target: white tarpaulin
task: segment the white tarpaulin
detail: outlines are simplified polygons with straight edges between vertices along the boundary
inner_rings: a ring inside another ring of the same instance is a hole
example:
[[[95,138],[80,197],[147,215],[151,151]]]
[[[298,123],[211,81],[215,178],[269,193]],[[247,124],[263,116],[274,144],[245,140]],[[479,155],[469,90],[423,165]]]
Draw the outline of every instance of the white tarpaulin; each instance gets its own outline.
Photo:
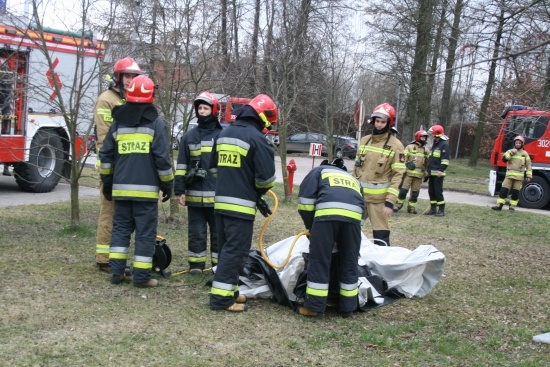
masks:
[[[425,297],[438,282],[442,276],[445,264],[445,256],[434,247],[430,245],[422,245],[412,251],[401,247],[387,247],[375,245],[362,234],[362,240],[358,265],[366,265],[374,275],[378,275],[386,281],[389,289],[394,289],[408,298],[415,296]],[[309,252],[309,241],[305,235],[297,240],[288,263],[283,269],[275,270],[291,302],[298,301],[293,293],[300,274],[304,271],[305,262],[302,253]],[[262,274],[254,274],[257,279],[251,279],[241,276],[240,280],[245,284],[239,286],[239,292],[249,297],[270,298],[272,293]],[[359,277],[359,306],[361,307],[369,301],[381,305],[384,301],[384,297],[369,283],[365,277]],[[275,264],[282,264],[287,257],[294,237],[289,237],[267,248],[265,252],[271,262]]]

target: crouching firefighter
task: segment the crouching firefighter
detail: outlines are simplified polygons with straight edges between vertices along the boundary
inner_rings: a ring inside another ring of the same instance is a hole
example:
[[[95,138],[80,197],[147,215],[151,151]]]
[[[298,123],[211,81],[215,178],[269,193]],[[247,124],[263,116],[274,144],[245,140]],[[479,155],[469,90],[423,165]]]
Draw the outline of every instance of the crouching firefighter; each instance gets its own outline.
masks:
[[[240,110],[234,123],[220,133],[215,143],[210,168],[211,172],[217,176],[215,203],[216,226],[219,252],[219,262],[213,279],[210,297],[210,306],[212,310],[225,310],[233,312],[247,312],[246,297],[239,294],[238,286],[239,276],[243,269],[251,247],[257,203],[261,198],[275,184],[275,172],[274,153],[267,140],[261,133],[263,128],[270,128],[271,124],[276,121],[278,112],[275,103],[266,95],[258,95]]]
[[[406,173],[401,186],[397,200],[397,203],[393,210],[396,212],[402,208],[408,192],[410,188],[411,191],[407,208],[407,213],[417,214],[416,206],[421,186],[427,167],[428,157],[430,153],[429,149],[425,146],[427,141],[428,134],[425,130],[420,130],[415,133],[414,140],[404,149]]]
[[[369,122],[374,125],[373,133],[362,138],[360,144],[355,164],[354,176],[358,178],[364,190],[366,211],[373,229],[373,236],[377,245],[390,245],[390,218],[399,193],[399,189],[405,169],[404,145],[393,135],[390,129],[395,123],[395,109],[387,103],[375,107]]]
[[[297,311],[300,315],[318,317],[322,316],[325,310],[329,289],[331,262],[333,251],[338,251],[334,258],[338,259],[337,269],[339,288],[339,310],[343,317],[349,317],[358,305],[358,261],[361,239],[361,227],[364,221],[365,207],[362,187],[358,180],[347,172],[342,159],[337,159],[330,165],[326,160],[318,167],[309,172],[300,185],[298,210],[306,228],[310,231],[309,259],[307,267],[307,283],[304,307],[299,307]]]
[[[210,248],[212,268],[218,264],[218,250],[214,208],[216,178],[207,170],[210,163],[213,144],[219,133],[223,130],[218,120],[220,105],[217,98],[209,92],[202,92],[195,99],[193,103],[198,122],[197,126],[182,136],[178,155],[175,178],[175,194],[179,196],[179,204],[188,208],[188,258],[190,274],[201,274],[205,268],[207,257],[207,227],[209,227],[210,239]]]
[[[158,280],[150,278],[155,250],[157,232],[159,189],[163,192],[163,203],[171,197],[174,178],[169,151],[170,143],[166,126],[153,105],[155,87],[153,81],[142,74],[133,79],[126,92],[127,103],[114,108],[112,114],[114,121],[109,129],[99,154],[101,162],[100,171],[103,187],[103,193],[107,200],[114,200],[113,228],[110,245],[109,260],[111,283],[121,284],[126,278],[125,271],[131,234],[135,231],[135,246],[133,268],[135,287],[158,287]]]
[[[522,187],[524,178],[528,182],[532,179],[532,166],[530,156],[523,148],[525,141],[524,136],[516,136],[513,141],[514,147],[504,153],[502,160],[507,163],[507,168],[505,177],[497,201],[497,205],[492,207],[493,210],[502,210],[509,192],[511,196],[509,203],[509,210],[513,211],[518,204],[520,191]]]

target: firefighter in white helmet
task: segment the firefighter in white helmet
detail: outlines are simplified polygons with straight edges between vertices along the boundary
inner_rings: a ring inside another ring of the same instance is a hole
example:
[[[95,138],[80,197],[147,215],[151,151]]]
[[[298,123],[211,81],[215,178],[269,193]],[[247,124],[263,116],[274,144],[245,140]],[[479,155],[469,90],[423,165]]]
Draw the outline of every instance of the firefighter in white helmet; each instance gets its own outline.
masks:
[[[364,190],[365,201],[367,214],[373,229],[373,237],[378,245],[390,245],[390,225],[389,220],[399,193],[399,189],[405,169],[404,145],[393,135],[390,129],[395,123],[395,109],[387,102],[376,107],[371,116],[370,123],[374,125],[373,133],[362,138],[356,160],[354,173],[361,183]]]
[[[125,102],[125,91],[135,76],[142,74],[140,67],[133,58],[127,57],[118,61],[114,64],[111,85],[107,90],[100,94],[95,103],[94,108],[94,120],[96,135],[96,151],[98,154],[102,146],[106,135],[113,120],[111,113],[114,107],[121,105]],[[114,209],[114,205],[112,201],[106,200],[103,194],[103,185],[100,181],[100,211],[98,220],[96,246],[96,263],[100,271],[109,273],[109,253],[110,241],[112,230],[112,220]],[[97,167],[99,167],[100,162],[98,157]]]
[[[103,193],[106,199],[114,201],[113,227],[109,252],[109,262],[112,284],[121,284],[125,279],[125,270],[127,263],[131,235],[135,232],[135,246],[133,266],[133,281],[135,287],[156,287],[159,281],[151,278],[157,233],[159,190],[162,191],[162,202],[168,201],[172,193],[174,177],[170,155],[170,144],[168,130],[153,104],[155,86],[152,80],[141,74],[132,80],[126,94],[127,102],[113,109],[113,122],[105,138],[104,144],[99,153],[101,161],[100,172],[103,185]]]
[[[426,146],[428,134],[425,130],[420,130],[415,133],[414,139],[405,149],[404,153],[406,161],[406,174],[400,189],[399,195],[397,200],[397,204],[394,208],[394,212],[396,212],[402,208],[408,192],[411,191],[407,208],[407,213],[417,214],[416,206],[423,178],[424,178],[427,166],[430,151]]]
[[[175,193],[179,198],[180,205],[188,206],[188,258],[190,274],[201,274],[205,268],[207,257],[207,230],[209,226],[211,260],[212,266],[216,266],[218,261],[218,249],[214,210],[216,178],[207,170],[211,161],[212,149],[215,140],[219,134],[223,130],[218,120],[220,105],[218,99],[212,94],[206,91],[199,94],[193,102],[198,125],[182,136],[178,155],[175,178]]]
[[[528,182],[532,179],[532,168],[530,156],[524,149],[525,140],[523,136],[516,136],[513,141],[515,147],[503,153],[503,161],[507,163],[507,167],[505,179],[502,184],[497,201],[497,205],[492,207],[492,209],[500,211],[504,205],[509,192],[511,195],[509,203],[509,210],[512,212],[517,205],[519,200],[519,195],[524,179]]]

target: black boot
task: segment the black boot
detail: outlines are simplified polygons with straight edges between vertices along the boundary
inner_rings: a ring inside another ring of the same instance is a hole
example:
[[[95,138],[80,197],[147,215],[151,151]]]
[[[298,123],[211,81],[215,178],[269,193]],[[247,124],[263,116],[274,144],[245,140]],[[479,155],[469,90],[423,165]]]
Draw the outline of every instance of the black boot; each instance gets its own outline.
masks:
[[[424,214],[426,215],[435,215],[436,213],[436,209],[437,205],[436,204],[432,204],[430,205],[430,209],[429,211]]]
[[[493,210],[500,211],[501,211],[503,206],[503,204],[499,204],[490,208]]]
[[[437,217],[441,217],[445,216],[445,204],[441,205],[439,205],[439,209],[435,215],[433,216]]]
[[[390,246],[390,231],[388,230],[373,230],[373,238],[378,241],[374,241],[375,244],[381,246]]]

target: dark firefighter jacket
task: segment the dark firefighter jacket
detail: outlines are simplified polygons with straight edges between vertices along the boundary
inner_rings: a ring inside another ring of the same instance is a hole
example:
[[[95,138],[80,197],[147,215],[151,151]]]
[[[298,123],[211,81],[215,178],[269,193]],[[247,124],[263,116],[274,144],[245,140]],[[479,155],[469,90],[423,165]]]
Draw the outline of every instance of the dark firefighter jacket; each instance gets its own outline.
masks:
[[[434,140],[433,146],[432,146],[428,164],[428,171],[430,175],[437,175],[440,170],[445,176],[445,172],[449,164],[450,152],[449,145],[446,137],[442,136],[441,138]]]
[[[176,168],[175,179],[175,194],[180,195],[185,194],[187,198],[185,202],[187,206],[207,207],[213,207],[214,203],[216,179],[208,169],[210,162],[215,139],[222,130],[221,126],[215,117],[209,116],[208,120],[203,122],[199,122],[198,126],[183,135],[181,139]],[[206,177],[202,178],[197,173],[198,168],[204,170]]]
[[[114,200],[158,201],[159,195],[159,189],[172,190],[174,176],[169,154],[170,145],[167,128],[152,104],[125,103],[127,104],[113,108],[113,117],[114,121],[110,127],[99,155],[101,161],[100,172],[104,185],[112,185],[112,195]]]
[[[351,175],[339,168],[329,165],[322,165],[314,169],[308,173],[300,185],[298,210],[307,229],[311,229],[313,221],[339,221],[362,224],[365,207],[363,195],[363,190],[359,181]]]
[[[275,184],[275,172],[274,153],[267,140],[261,132],[260,126],[261,122],[253,108],[245,105],[240,111],[235,122],[221,132],[216,140],[210,165],[210,171],[217,176],[215,203],[215,213],[254,221],[256,210],[256,204],[258,197],[264,194]]]

